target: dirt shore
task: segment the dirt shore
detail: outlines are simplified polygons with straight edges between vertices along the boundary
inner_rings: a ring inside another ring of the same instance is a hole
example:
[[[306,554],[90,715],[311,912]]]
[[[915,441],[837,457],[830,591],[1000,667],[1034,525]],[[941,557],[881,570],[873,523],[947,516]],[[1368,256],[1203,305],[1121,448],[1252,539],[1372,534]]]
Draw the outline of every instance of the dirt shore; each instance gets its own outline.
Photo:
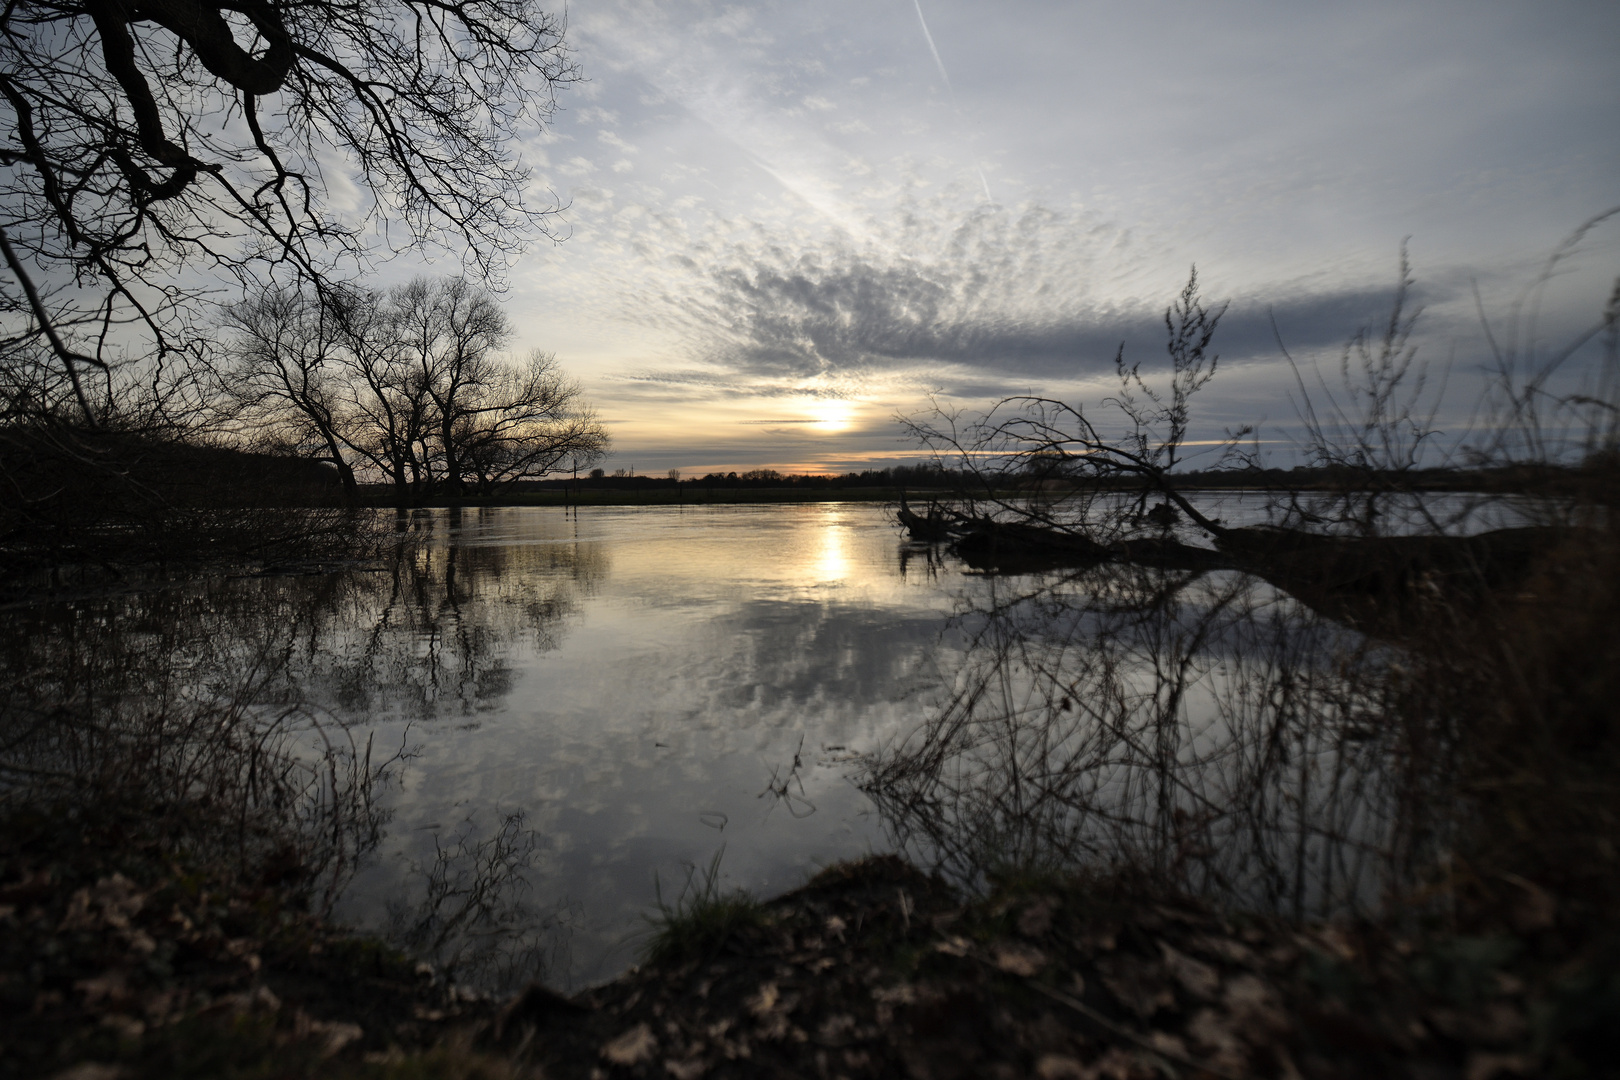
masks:
[[[59,824],[9,838],[0,885],[0,1076],[101,1080],[167,1077],[907,1077],[923,1078],[1416,1077],[1614,1076],[1620,989],[1614,937],[1572,948],[1551,898],[1526,890],[1516,928],[1495,935],[1398,935],[1366,925],[1295,927],[1275,920],[1223,915],[1123,878],[1004,881],[987,897],[970,899],[892,856],[832,867],[799,890],[761,905],[743,900],[727,926],[666,925],[662,958],[569,999],[537,986],[506,1003],[493,1003],[374,941],[347,935],[293,905],[286,883],[210,877],[105,820],[62,842]]]

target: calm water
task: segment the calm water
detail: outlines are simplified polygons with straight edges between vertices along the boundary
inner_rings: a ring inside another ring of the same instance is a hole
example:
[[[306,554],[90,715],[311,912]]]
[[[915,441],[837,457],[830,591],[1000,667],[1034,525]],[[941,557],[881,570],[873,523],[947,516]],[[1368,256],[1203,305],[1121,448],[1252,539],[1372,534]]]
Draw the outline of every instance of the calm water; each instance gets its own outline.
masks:
[[[772,507],[512,509],[419,514],[411,527],[425,542],[426,580],[460,579],[441,597],[430,587],[383,588],[348,606],[319,647],[353,662],[381,637],[395,638],[387,661],[413,689],[377,687],[394,716],[376,725],[378,746],[408,744],[414,753],[385,799],[394,815],[382,848],[352,885],[338,913],[361,925],[382,925],[391,901],[422,887],[438,843],[491,837],[505,815],[523,812],[528,911],[554,917],[551,982],[576,984],[606,977],[631,961],[657,881],[677,894],[692,864],[707,864],[723,848],[722,881],[767,895],[795,887],[822,864],[889,847],[870,802],[848,782],[845,760],[910,726],[938,699],[938,649],[960,577],[907,550],[885,509],[859,503]]]
[[[376,566],[337,573],[206,579],[15,609],[0,624],[4,678],[40,703],[74,702],[140,747],[149,716],[237,716],[288,734],[280,748],[310,763],[308,827],[352,836],[364,859],[337,862],[337,916],[457,968],[461,978],[502,990],[537,973],[559,988],[604,980],[632,962],[656,896],[678,897],[696,869],[717,866],[718,885],[768,896],[796,887],[827,862],[898,848],[969,883],[1001,860],[1037,866],[1128,861],[1244,906],[1325,913],[1386,894],[1406,823],[1391,808],[1423,804],[1394,762],[1399,732],[1377,720],[1389,650],[1325,619],[1263,582],[1234,572],[1199,574],[1109,565],[1027,576],[980,576],[904,540],[886,509],[865,503],[761,506],[420,511],[390,520],[400,540]],[[322,755],[330,746],[370,763],[369,799],[335,804]],[[1208,510],[1236,523],[1263,512],[1240,494],[1209,499]],[[46,740],[40,762],[73,768],[69,742]]]

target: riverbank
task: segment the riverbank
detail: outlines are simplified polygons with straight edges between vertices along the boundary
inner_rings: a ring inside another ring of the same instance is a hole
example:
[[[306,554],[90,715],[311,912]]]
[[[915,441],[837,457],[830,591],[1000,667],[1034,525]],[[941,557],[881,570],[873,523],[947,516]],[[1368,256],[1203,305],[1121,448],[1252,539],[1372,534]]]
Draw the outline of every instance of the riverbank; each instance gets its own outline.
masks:
[[[1467,1077],[1608,1075],[1591,1039],[1613,1039],[1592,1019],[1616,1001],[1601,997],[1608,953],[1571,960],[1556,941],[1556,919],[1530,894],[1522,928],[1484,936],[1414,932],[1402,935],[1363,924],[1293,926],[1279,920],[1219,913],[1134,877],[1038,877],[1000,882],[986,898],[968,899],[892,856],[829,868],[805,887],[762,907],[722,935],[712,931],[673,955],[563,1004],[547,998],[512,1003],[492,1030],[532,1051],[550,1076],[1042,1077]]]
[[[0,1078],[58,1076],[89,1080],[123,1077],[172,1077],[366,1075],[366,1054],[407,1052],[441,1056],[451,1025],[488,1005],[447,984],[394,949],[330,924],[309,910],[298,863],[284,852],[249,862],[207,857],[185,839],[177,843],[153,824],[155,815],[130,808],[43,806],[6,814],[0,839]]]
[[[701,888],[657,914],[646,962],[609,983],[566,998],[536,986],[505,1003],[491,1002],[373,939],[348,935],[300,907],[296,885],[197,864],[114,813],[76,822],[58,816],[8,821],[0,895],[4,945],[0,1075],[102,1080],[171,1077],[923,1077],[1155,1078],[1612,1076],[1620,998],[1613,931],[1573,940],[1553,898],[1527,886],[1507,924],[1466,933],[1414,926],[1403,934],[1366,924],[1296,926],[1274,919],[1219,913],[1133,877],[1041,876],[1002,881],[975,899],[888,855],[828,868],[802,888],[767,903]]]
[[[1047,663],[1057,682],[1020,743],[1006,713],[936,713],[908,753],[870,762],[887,780],[868,784],[890,835],[929,837],[962,879],[992,875],[988,895],[966,896],[891,858],[835,866],[796,891],[766,902],[717,891],[714,872],[652,916],[660,928],[641,967],[571,999],[533,988],[509,1002],[481,999],[403,953],[321,919],[322,901],[397,823],[371,795],[389,780],[370,742],[333,743],[342,727],[300,727],[271,684],[239,673],[294,650],[234,647],[230,635],[248,624],[223,591],[202,595],[210,623],[85,606],[54,622],[18,623],[0,770],[0,1076],[114,1077],[939,1076],[1591,1077],[1614,1074],[1620,1025],[1614,834],[1616,545],[1608,534],[1581,531],[1483,612],[1464,612],[1433,591],[1399,667],[1379,665],[1354,682],[1323,681],[1316,701],[1347,701],[1354,711],[1283,714],[1322,733],[1311,743],[1275,727],[1214,756],[1224,772],[1157,771],[1141,844],[1098,855],[1089,833],[1040,844],[1045,824],[1127,818],[1119,802],[1086,800],[1093,776],[1117,784],[1127,757],[1116,744],[1084,771],[1023,750],[1071,746],[1078,703],[1120,701],[1117,682],[1076,683],[1084,666]],[[1270,809],[1323,805],[1325,748],[1368,752],[1370,773],[1337,772],[1339,791],[1397,767],[1424,782],[1393,789],[1403,814],[1394,855],[1345,890],[1346,868],[1370,850],[1354,836],[1316,861],[1334,874],[1342,901],[1301,903],[1330,883],[1286,860],[1315,835],[1344,839],[1371,800],[1315,821]],[[404,557],[374,587],[476,628],[476,583],[514,580],[491,546],[469,544],[440,578]],[[1067,593],[1046,591],[1047,613],[1123,611],[1134,627],[1166,577],[1108,572]],[[1270,701],[1313,671],[1288,659],[1316,639],[1297,623],[1276,623],[1278,652],[1250,651],[1264,679],[1236,684],[1226,700]],[[995,687],[1006,662],[1042,658],[1025,608],[1002,605],[1020,650],[988,653],[977,686]],[[418,654],[425,621],[366,659],[379,687],[396,687],[408,665],[377,660]],[[1151,875],[993,874],[1017,850],[1029,866],[1137,864]],[[305,641],[289,614],[325,610],[278,581],[277,626]],[[1299,786],[1247,779],[1224,763],[1263,754]],[[462,906],[428,906],[447,921],[503,917],[499,905]],[[1378,920],[1310,921],[1309,912],[1359,906]],[[1298,921],[1244,913],[1263,894]],[[565,564],[569,581],[602,580],[584,559]],[[1222,855],[1251,842],[1256,874]],[[1157,793],[1174,784],[1199,799],[1168,806]],[[1260,624],[1227,593],[1218,610]],[[447,837],[461,852],[503,850]],[[1227,900],[1217,909],[1171,886]],[[326,757],[303,753],[318,729]],[[959,747],[990,748],[962,766]],[[654,791],[633,775],[621,791]],[[284,685],[311,685],[304,668]]]

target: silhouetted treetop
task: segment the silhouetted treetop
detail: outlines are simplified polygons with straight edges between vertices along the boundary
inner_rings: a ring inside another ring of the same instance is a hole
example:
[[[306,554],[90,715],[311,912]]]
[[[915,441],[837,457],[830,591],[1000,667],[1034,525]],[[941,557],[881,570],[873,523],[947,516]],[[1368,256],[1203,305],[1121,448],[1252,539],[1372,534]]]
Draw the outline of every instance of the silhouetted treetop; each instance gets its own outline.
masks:
[[[30,319],[27,331],[6,327],[12,343],[42,347],[71,375],[105,366],[135,339],[163,354],[197,347],[185,332],[202,289],[188,269],[252,280],[285,275],[317,279],[363,259],[367,225],[376,225],[385,250],[426,243],[456,252],[481,274],[497,273],[524,231],[546,228],[555,204],[531,205],[518,141],[538,128],[553,109],[555,89],[578,75],[563,41],[563,22],[530,0],[17,0],[0,12],[0,237],[9,274],[0,304]]]

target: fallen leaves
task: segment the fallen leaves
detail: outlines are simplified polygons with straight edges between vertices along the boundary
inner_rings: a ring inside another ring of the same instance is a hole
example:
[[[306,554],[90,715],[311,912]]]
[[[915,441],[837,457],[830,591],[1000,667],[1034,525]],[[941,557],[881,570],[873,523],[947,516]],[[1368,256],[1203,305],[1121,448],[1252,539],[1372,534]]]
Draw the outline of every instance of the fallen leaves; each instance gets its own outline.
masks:
[[[139,912],[145,904],[146,895],[119,872],[99,880],[93,888],[80,888],[71,895],[66,912],[57,928],[58,933],[99,930],[105,926],[126,931],[130,925],[130,918]]]
[[[756,1016],[763,1017],[775,1011],[779,997],[778,985],[772,981],[760,985],[756,994],[745,1002],[745,1007]]]
[[[52,1076],[50,1080],[121,1080],[130,1074],[124,1069],[116,1065],[94,1062],[81,1062],[58,1072]]]
[[[1114,954],[1100,959],[1097,963],[1101,982],[1118,1002],[1142,1020],[1149,1020],[1160,1010],[1175,1005],[1175,995],[1160,966],[1153,961],[1126,955]]]
[[[1035,1066],[1035,1076],[1040,1080],[1086,1080],[1088,1073],[1078,1060],[1067,1055],[1049,1053],[1040,1057]]]
[[[649,1025],[643,1021],[602,1046],[601,1057],[612,1064],[627,1066],[634,1066],[650,1060],[657,1053],[658,1042]]]
[[[1177,950],[1167,942],[1162,940],[1158,943],[1167,972],[1193,997],[1203,1000],[1214,1000],[1220,988],[1220,976],[1216,969]]]
[[[1047,964],[1047,957],[1039,949],[1021,943],[1003,942],[995,945],[992,950],[993,963],[1000,970],[1006,973],[1026,977],[1031,977],[1039,973]]]
[[[1017,923],[1017,931],[1023,936],[1029,938],[1040,938],[1049,932],[1052,926],[1054,914],[1058,906],[1058,901],[1051,897],[1041,897],[1027,906],[1020,914]]]
[[[672,1059],[666,1059],[664,1063],[666,1072],[676,1080],[699,1080],[710,1070],[710,1063],[704,1059],[698,1058],[685,1061],[679,1061]]]

